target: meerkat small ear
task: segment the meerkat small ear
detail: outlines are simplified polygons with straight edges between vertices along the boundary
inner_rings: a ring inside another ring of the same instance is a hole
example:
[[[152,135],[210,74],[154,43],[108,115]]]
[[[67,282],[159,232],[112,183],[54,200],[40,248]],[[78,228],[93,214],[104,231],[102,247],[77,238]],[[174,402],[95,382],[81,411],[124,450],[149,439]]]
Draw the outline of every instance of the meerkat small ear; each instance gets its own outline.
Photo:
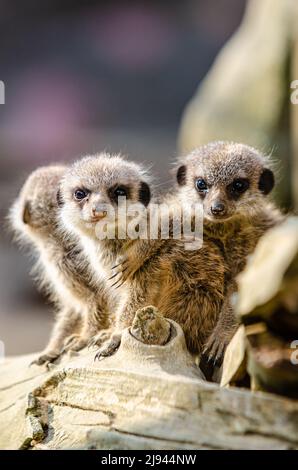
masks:
[[[23,217],[22,215],[23,223],[26,224],[30,224],[31,218],[31,205],[29,201],[26,201],[25,204],[23,211]]]
[[[275,180],[273,172],[269,169],[265,168],[261,173],[258,186],[260,191],[265,195],[269,194],[273,188],[275,183]]]
[[[146,207],[147,207],[150,201],[151,197],[151,193],[149,185],[145,182],[142,181],[140,185],[139,192],[139,201]]]
[[[62,197],[60,189],[58,189],[56,197],[57,201],[58,207],[62,207],[64,203]]]
[[[183,165],[178,168],[176,176],[178,184],[181,186],[186,184],[186,167],[187,166]]]

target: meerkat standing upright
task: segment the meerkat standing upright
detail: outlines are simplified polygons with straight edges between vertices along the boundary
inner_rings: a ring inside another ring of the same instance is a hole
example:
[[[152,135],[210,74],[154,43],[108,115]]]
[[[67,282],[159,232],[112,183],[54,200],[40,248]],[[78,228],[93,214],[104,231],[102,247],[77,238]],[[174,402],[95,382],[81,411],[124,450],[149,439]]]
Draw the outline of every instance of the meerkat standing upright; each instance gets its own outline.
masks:
[[[86,346],[91,337],[101,328],[109,328],[109,302],[106,290],[102,283],[98,283],[97,288],[92,284],[89,266],[86,260],[82,255],[82,251],[78,242],[72,235],[65,236],[59,228],[57,219],[58,209],[57,192],[61,178],[65,172],[66,167],[61,165],[40,167],[29,176],[9,213],[9,222],[21,244],[28,244],[34,247],[38,257],[36,268],[37,279],[40,285],[56,305],[58,310],[58,315],[48,344],[39,358],[33,362],[40,364],[53,361],[60,355],[63,350],[79,350]]]
[[[207,264],[202,266],[205,252],[216,244],[224,260],[225,271],[223,292],[225,299],[222,304],[220,314],[213,330],[206,341],[203,352],[206,358],[220,365],[226,347],[237,328],[237,322],[231,304],[231,295],[237,291],[236,277],[245,266],[248,255],[252,253],[258,241],[264,232],[282,221],[283,216],[266,198],[273,188],[274,184],[274,175],[270,167],[269,159],[253,148],[246,145],[226,142],[214,142],[197,149],[187,156],[178,160],[175,172],[177,183],[174,193],[169,197],[184,205],[196,203],[202,205],[204,222],[203,239],[203,247],[198,253],[198,261],[203,270],[209,270],[210,277],[218,268]],[[123,261],[117,264],[118,281],[123,284],[140,270],[144,270],[148,259],[152,252],[152,248],[142,241],[130,247],[126,252]],[[199,311],[202,307],[199,301],[196,307]],[[186,260],[190,254],[185,253]],[[209,256],[213,256],[210,250]]]
[[[234,333],[237,323],[228,297],[237,290],[236,281],[236,276],[244,269],[248,256],[252,253],[260,238],[266,231],[279,223],[283,220],[283,216],[280,212],[266,197],[273,189],[275,181],[269,158],[264,155],[254,148],[240,143],[220,141],[207,144],[195,150],[185,157],[179,159],[176,169],[177,186],[176,197],[183,202],[192,202],[196,200],[203,205],[204,223],[204,244],[213,241],[219,246],[227,265],[227,270],[225,278],[225,290],[226,300],[217,324],[206,344],[204,351],[207,356],[220,360],[226,347]]]
[[[125,197],[128,208],[135,203],[141,204],[144,210],[138,219],[138,226],[142,225],[147,216],[152,195],[151,180],[141,166],[127,161],[120,157],[102,154],[84,158],[70,167],[61,181],[60,189],[61,207],[61,221],[66,231],[78,233],[89,256],[96,276],[101,275],[104,270],[109,277],[111,267],[118,258],[128,253],[137,253],[139,249],[145,259],[137,269],[127,277],[125,285],[119,288],[121,299],[116,315],[116,326],[111,338],[98,352],[98,356],[108,355],[114,352],[120,344],[123,329],[130,326],[138,308],[150,305],[156,306],[164,316],[177,321],[183,328],[188,348],[191,352],[200,353],[216,324],[224,298],[225,261],[217,244],[209,240],[201,250],[185,251],[183,240],[170,239],[140,240],[129,237],[125,228],[121,238],[119,234],[123,231],[122,223],[109,208],[116,209],[120,197]],[[104,224],[109,225],[115,235],[113,239],[103,238],[100,233]]]

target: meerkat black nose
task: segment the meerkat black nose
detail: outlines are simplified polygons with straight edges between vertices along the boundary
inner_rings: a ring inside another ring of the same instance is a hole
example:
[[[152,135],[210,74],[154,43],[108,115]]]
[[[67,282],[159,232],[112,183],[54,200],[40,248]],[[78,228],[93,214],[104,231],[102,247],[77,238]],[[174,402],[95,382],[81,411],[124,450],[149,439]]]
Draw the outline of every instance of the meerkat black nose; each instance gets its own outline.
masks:
[[[211,207],[211,210],[212,214],[217,215],[223,214],[225,211],[225,205],[223,203],[219,202],[215,202]]]

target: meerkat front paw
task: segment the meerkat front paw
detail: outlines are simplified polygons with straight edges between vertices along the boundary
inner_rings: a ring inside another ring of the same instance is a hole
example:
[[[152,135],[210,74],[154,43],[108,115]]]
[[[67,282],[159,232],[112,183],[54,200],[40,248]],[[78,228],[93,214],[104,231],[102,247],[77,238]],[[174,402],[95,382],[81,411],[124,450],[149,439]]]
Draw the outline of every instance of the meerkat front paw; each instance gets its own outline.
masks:
[[[229,339],[226,337],[222,337],[214,331],[211,335],[206,344],[203,350],[202,355],[207,362],[213,362],[214,365],[219,366],[222,364],[226,348],[229,343]]]
[[[61,354],[61,352],[53,351],[44,351],[41,355],[30,363],[30,367],[32,365],[42,365],[54,362],[57,358],[58,359]]]
[[[112,355],[116,352],[119,347],[121,343],[121,333],[116,333],[111,336],[108,342],[101,347],[96,354],[94,360],[100,360],[104,358]]]
[[[67,352],[68,351],[79,351],[86,347],[88,344],[89,339],[76,334],[72,334],[74,335],[69,336],[64,343],[63,353]]]
[[[111,287],[117,288],[121,287],[134,272],[134,271],[131,264],[129,260],[126,256],[122,256],[117,259],[116,263],[112,268],[113,275],[108,279],[108,280],[112,282]]]
[[[111,336],[112,332],[111,329],[106,329],[101,331],[97,334],[98,335],[93,336],[88,343],[88,348],[95,347],[95,346],[99,347],[103,345]]]

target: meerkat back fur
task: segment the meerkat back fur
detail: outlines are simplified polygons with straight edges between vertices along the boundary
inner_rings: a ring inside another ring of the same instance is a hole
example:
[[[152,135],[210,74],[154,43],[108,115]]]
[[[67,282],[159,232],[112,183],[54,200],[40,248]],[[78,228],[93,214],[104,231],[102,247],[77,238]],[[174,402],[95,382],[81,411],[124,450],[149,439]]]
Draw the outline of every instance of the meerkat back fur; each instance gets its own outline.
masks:
[[[57,192],[61,178],[65,172],[66,167],[61,165],[54,165],[39,168],[29,176],[11,209],[9,215],[10,224],[19,242],[34,247],[37,257],[35,273],[39,285],[56,305],[57,317],[49,342],[42,354],[35,362],[39,364],[55,360],[63,350],[73,349],[78,350],[85,346],[98,329],[109,327],[108,309],[108,298],[103,284],[93,286],[88,263],[82,255],[82,250],[78,241],[70,234],[66,236],[59,228],[57,216],[58,210]]]

